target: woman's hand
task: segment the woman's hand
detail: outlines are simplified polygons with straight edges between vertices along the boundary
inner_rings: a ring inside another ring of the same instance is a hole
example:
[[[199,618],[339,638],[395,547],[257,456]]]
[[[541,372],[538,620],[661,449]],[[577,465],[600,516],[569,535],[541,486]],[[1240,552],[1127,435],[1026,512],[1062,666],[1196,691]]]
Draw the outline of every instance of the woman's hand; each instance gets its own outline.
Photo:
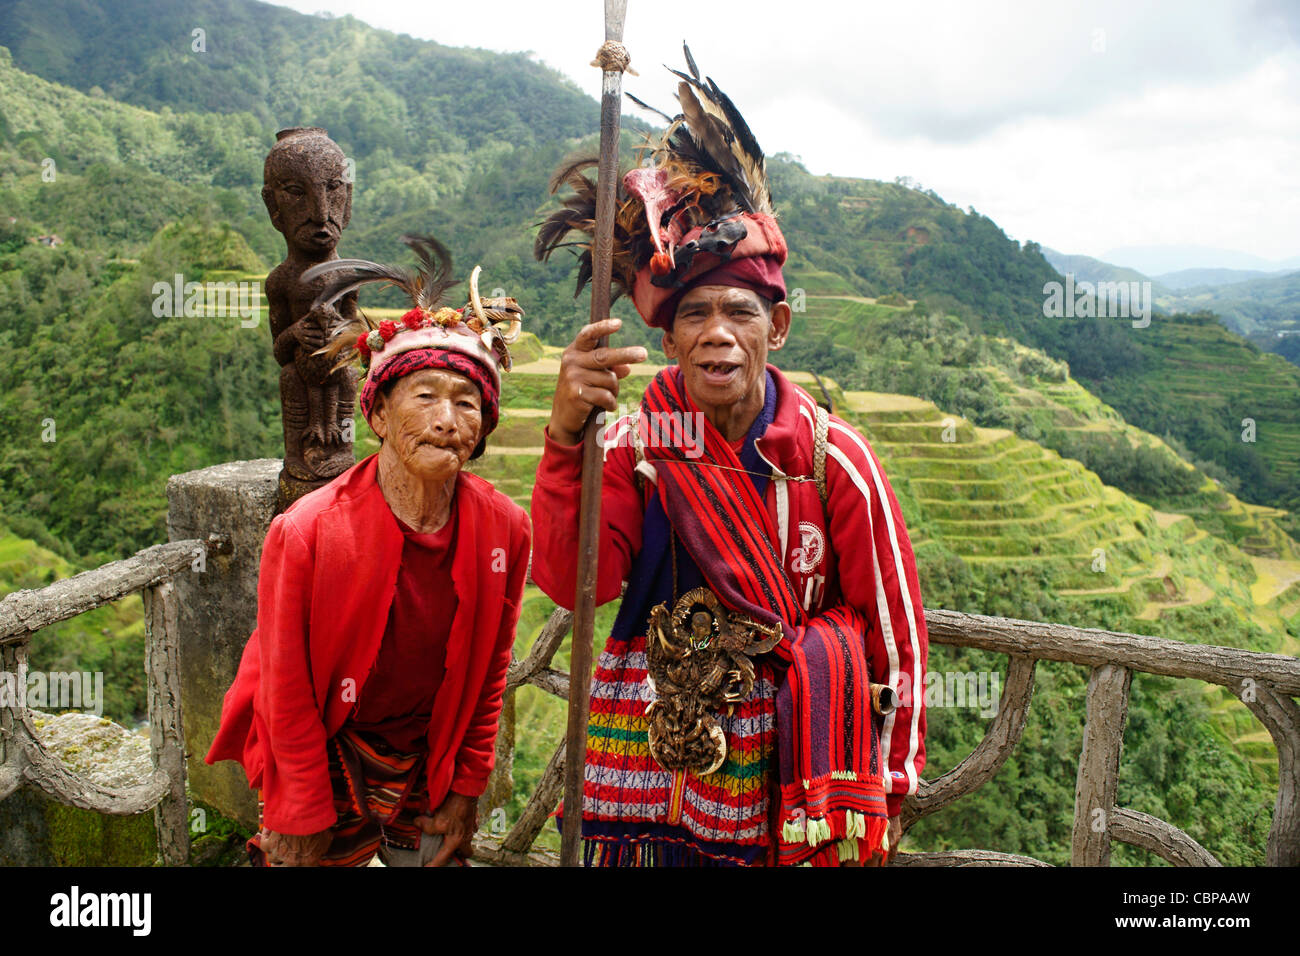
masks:
[[[453,856],[465,861],[472,856],[472,838],[477,829],[477,800],[451,792],[432,816],[419,816],[414,821],[425,834],[438,834],[443,836],[443,842],[437,854],[426,866],[436,867],[448,864]]]

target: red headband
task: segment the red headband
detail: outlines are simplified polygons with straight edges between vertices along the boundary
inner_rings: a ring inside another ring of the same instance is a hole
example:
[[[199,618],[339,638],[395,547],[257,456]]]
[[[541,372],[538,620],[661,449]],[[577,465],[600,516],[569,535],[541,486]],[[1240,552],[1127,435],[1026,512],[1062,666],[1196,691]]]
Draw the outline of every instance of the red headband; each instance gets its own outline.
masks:
[[[499,391],[490,373],[479,363],[460,352],[446,349],[418,348],[404,353],[389,362],[374,376],[368,378],[360,396],[360,402],[364,417],[369,420],[379,388],[386,383],[424,369],[442,369],[463,375],[475,384],[479,390],[483,404],[482,413],[483,428],[480,441],[496,428],[499,418]]]
[[[786,288],[780,265],[776,258],[770,255],[732,259],[692,280],[684,287],[676,292],[656,309],[650,325],[667,329],[671,328],[677,307],[685,293],[694,287],[711,285],[736,287],[750,290],[771,302],[783,301],[786,297]]]

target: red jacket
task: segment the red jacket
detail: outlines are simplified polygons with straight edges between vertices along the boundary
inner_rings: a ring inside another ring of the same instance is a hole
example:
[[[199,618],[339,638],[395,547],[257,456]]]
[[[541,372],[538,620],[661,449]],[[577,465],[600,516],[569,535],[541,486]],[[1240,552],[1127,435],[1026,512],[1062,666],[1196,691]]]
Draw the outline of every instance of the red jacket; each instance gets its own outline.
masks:
[[[915,792],[925,761],[924,677],[929,646],[915,560],[897,499],[867,439],[840,418],[831,415],[826,464],[830,522],[829,535],[815,481],[769,481],[765,501],[779,535],[785,570],[811,616],[843,603],[854,606],[872,623],[866,639],[873,679],[897,687],[902,703],[884,722],[881,739],[888,813],[896,816],[904,796]],[[534,582],[556,603],[571,609],[575,598],[581,446],[562,446],[547,437],[530,504],[535,526]],[[635,454],[625,416],[607,429],[596,601],[599,605],[617,598],[640,546],[644,499],[634,482]],[[755,446],[777,475],[812,476],[814,452],[814,400],[770,365],[778,390],[775,419]]]
[[[205,762],[229,759],[242,763],[252,787],[263,790],[265,826],[289,834],[312,834],[332,826],[337,819],[327,767],[326,741],[338,732],[360,698],[379,651],[395,591],[404,538],[376,480],[377,456],[371,455],[322,488],[300,499],[271,522],[260,563],[257,627],[245,647],[237,675],[224,700],[221,724]],[[469,797],[481,796],[493,765],[496,730],[529,561],[531,525],[524,511],[478,476],[460,472],[454,498],[457,544],[451,572],[459,598],[446,653],[446,672],[427,733],[429,806],[436,808],[451,790]]]

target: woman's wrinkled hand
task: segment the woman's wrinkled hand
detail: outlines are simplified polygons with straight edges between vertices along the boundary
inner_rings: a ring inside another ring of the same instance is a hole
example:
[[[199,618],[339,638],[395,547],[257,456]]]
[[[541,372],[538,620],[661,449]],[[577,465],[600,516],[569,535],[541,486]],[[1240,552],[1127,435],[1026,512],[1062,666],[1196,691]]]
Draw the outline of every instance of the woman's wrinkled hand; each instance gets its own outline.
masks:
[[[460,860],[468,860],[473,854],[472,840],[477,828],[477,800],[451,792],[432,816],[419,816],[414,821],[425,834],[443,836],[443,842],[436,855],[426,866],[434,867],[447,865],[454,857]]]

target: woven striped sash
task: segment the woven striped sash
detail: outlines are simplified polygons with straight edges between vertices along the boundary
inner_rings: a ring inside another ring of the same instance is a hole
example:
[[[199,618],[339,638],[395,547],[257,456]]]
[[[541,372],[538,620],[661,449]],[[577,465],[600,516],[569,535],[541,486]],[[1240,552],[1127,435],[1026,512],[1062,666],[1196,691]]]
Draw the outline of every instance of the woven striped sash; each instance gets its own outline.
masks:
[[[772,543],[778,539],[771,517],[732,448],[687,395],[679,368],[662,370],[646,390],[638,420],[645,456],[657,472],[657,491],[673,529],[723,605],[766,625],[780,624],[785,636],[771,653],[784,665],[777,695],[778,758],[781,789],[781,823],[776,852],[779,864],[830,865],[882,851],[887,820],[879,759],[879,728],[872,715],[865,643],[868,622],[855,609],[841,605],[809,621]]]

